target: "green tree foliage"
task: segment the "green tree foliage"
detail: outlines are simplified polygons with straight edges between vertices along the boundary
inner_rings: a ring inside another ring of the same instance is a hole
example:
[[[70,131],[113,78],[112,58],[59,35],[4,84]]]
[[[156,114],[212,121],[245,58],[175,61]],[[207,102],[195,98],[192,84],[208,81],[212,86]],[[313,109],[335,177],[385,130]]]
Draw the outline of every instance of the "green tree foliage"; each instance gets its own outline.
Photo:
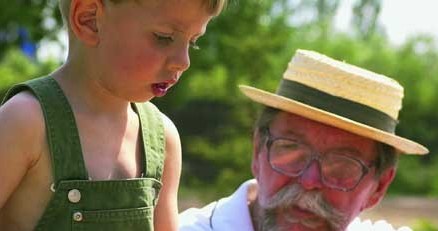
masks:
[[[381,0],[358,0],[356,4],[353,9],[354,16],[352,22],[353,26],[357,31],[357,35],[365,39],[367,39],[375,33],[379,28],[378,22],[378,18],[381,8],[381,4],[382,4]]]
[[[419,220],[415,225],[413,228],[414,231],[438,231],[438,227],[431,222],[426,220]]]
[[[28,39],[31,42],[37,42],[44,38],[47,39],[56,39],[56,32],[62,27],[60,15],[57,9],[57,0],[15,0],[13,1],[0,1],[0,60],[9,48],[17,48],[22,44],[24,39]],[[26,32],[29,38],[25,38],[24,32]]]
[[[297,9],[298,15],[302,17],[307,16],[305,21],[301,23],[307,24],[317,29],[321,38],[326,38],[332,30],[332,22],[340,3],[340,0],[305,0],[307,1],[301,0],[303,1],[297,1]],[[312,15],[314,17],[308,17]]]
[[[0,63],[0,101],[1,101],[8,88],[14,84],[21,82],[40,76],[45,75],[51,72],[59,63],[52,61],[47,61],[38,63],[31,60],[20,51],[16,49],[10,49],[5,52],[5,57]]]

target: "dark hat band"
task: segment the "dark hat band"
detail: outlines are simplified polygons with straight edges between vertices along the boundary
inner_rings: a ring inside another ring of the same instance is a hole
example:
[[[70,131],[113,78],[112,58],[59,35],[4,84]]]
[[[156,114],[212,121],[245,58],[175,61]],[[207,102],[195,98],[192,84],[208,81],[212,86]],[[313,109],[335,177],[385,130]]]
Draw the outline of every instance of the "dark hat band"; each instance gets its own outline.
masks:
[[[298,101],[302,103],[352,120],[390,133],[394,133],[397,121],[392,118],[388,115],[380,111],[365,105],[332,95],[326,93],[291,80],[283,79],[277,91],[277,94],[290,99]]]

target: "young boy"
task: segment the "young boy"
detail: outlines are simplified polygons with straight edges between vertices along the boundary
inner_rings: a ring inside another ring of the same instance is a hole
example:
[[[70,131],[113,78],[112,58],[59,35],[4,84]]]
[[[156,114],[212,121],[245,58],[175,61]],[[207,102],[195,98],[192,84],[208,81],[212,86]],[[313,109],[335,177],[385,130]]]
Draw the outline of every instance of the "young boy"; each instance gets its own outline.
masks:
[[[0,230],[106,230],[177,230],[177,195],[181,166],[181,151],[178,133],[172,122],[150,103],[130,103],[148,101],[154,97],[164,96],[170,87],[175,84],[190,64],[188,50],[205,31],[209,21],[221,11],[225,0],[193,0],[189,1],[171,0],[124,0],[60,0],[60,7],[69,32],[69,54],[65,64],[47,77],[40,78],[17,86],[10,90],[0,111]]]

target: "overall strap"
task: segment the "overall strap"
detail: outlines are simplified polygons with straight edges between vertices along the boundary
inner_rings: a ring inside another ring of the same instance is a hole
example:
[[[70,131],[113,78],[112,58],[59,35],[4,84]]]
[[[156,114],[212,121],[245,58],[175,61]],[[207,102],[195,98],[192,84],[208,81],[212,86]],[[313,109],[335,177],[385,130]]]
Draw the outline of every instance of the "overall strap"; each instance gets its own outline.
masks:
[[[145,165],[144,172],[146,177],[154,178],[160,181],[162,176],[164,161],[165,146],[164,127],[161,112],[153,104],[149,102],[143,103],[135,103],[140,118],[141,128],[144,150],[144,155]]]
[[[10,89],[6,95],[4,102],[12,97],[22,91],[30,91],[36,96],[40,103],[44,116],[48,143],[52,161],[52,168],[54,179],[55,189],[60,180],[84,180],[88,179],[87,172],[84,163],[79,136],[73,112],[68,101],[57,82],[52,77],[48,76],[31,80],[17,85]]]

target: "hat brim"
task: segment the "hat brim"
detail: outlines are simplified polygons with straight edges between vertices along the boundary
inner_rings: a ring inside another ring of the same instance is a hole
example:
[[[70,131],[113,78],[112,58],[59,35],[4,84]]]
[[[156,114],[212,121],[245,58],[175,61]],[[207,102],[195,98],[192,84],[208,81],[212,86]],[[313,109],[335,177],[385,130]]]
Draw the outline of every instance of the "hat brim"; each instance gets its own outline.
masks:
[[[245,85],[238,85],[242,93],[254,101],[270,107],[276,108],[288,112],[335,127],[348,131],[352,133],[378,141],[392,146],[405,154],[414,154],[423,155],[429,152],[427,148],[415,142],[391,133],[386,132],[352,120],[311,106],[302,103],[276,94]]]

